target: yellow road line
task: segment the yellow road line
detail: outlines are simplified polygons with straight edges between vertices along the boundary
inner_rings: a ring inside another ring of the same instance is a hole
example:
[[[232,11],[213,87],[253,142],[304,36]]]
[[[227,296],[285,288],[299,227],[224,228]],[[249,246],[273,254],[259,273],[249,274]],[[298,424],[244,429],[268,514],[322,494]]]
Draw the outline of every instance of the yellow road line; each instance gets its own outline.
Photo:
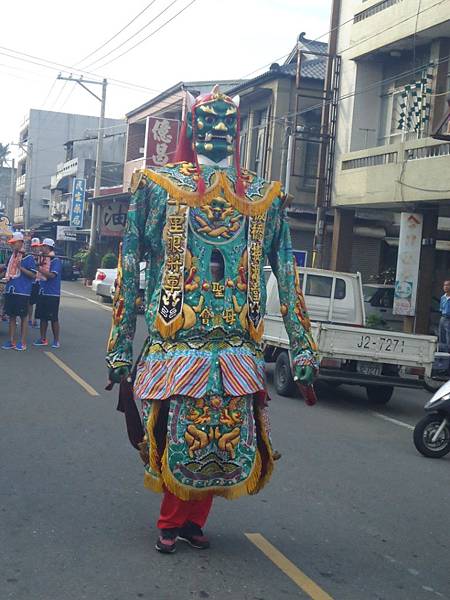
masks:
[[[99,396],[98,392],[84,380],[74,371],[59,358],[51,352],[45,351],[44,353],[57,365],[71,377],[75,381],[89,394],[92,396]]]
[[[282,571],[304,592],[313,600],[334,600],[331,596],[322,589],[277,549],[260,534],[256,533],[245,533],[246,537],[268,558]]]

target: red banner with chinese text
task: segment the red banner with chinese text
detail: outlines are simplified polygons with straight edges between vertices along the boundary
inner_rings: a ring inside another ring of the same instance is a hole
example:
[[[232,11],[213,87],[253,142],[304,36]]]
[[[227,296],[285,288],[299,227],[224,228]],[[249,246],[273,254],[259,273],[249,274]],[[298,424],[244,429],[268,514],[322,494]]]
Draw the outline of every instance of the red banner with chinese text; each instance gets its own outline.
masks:
[[[179,124],[178,120],[169,119],[161,117],[147,117],[145,162],[146,166],[162,166],[173,161],[178,140]]]

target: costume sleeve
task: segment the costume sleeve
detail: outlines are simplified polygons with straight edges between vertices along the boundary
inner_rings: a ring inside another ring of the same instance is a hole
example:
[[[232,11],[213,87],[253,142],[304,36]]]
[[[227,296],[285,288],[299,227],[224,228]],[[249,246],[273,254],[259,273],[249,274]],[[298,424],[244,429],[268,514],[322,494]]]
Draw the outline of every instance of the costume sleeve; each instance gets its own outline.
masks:
[[[122,367],[131,367],[133,360],[133,342],[136,325],[136,300],[139,289],[139,264],[144,253],[144,246],[145,226],[147,215],[147,203],[148,189],[144,186],[138,188],[131,197],[123,239],[119,256],[115,292],[113,302],[113,310],[112,325],[108,344],[106,362],[111,369],[118,369]]]
[[[150,181],[142,174],[136,190],[131,197],[123,239],[119,253],[118,267],[113,305],[113,314],[111,331],[108,343],[106,362],[110,369],[130,368],[133,362],[133,342],[136,326],[136,300],[139,294],[140,262],[144,260],[147,264],[146,296],[155,284],[154,272],[162,262],[164,253],[163,244],[163,231],[165,219],[166,200],[167,194],[161,187]]]
[[[318,367],[317,348],[311,332],[311,326],[299,280],[295,259],[293,255],[290,233],[284,209],[281,208],[281,203],[277,200],[278,207],[275,203],[269,212],[267,224],[272,235],[268,256],[273,273],[277,279],[280,302],[280,309],[289,338],[292,358],[294,367],[309,366]]]

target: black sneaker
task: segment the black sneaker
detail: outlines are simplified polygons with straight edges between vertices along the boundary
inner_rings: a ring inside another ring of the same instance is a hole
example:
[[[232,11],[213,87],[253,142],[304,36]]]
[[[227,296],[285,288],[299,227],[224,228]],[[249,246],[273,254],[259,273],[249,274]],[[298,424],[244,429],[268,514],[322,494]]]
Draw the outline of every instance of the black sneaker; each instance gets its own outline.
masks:
[[[202,529],[196,524],[191,522],[188,522],[179,530],[178,539],[187,542],[192,547],[198,549],[207,549],[210,547],[210,543],[207,537],[203,533]]]
[[[156,550],[162,553],[174,553],[176,550],[176,544],[178,533],[178,529],[162,529],[155,546]]]

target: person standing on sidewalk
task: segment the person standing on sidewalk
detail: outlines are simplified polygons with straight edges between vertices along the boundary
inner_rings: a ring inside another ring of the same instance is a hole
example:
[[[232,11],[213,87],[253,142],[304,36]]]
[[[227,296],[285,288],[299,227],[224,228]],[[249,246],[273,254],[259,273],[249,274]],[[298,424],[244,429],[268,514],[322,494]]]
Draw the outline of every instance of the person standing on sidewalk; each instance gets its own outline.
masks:
[[[20,351],[26,350],[27,327],[27,323],[29,300],[33,281],[35,277],[37,268],[33,256],[26,254],[23,249],[24,237],[21,232],[15,232],[12,237],[8,242],[13,247],[13,253],[8,262],[6,270],[5,305],[5,312],[9,318],[9,341],[2,345],[2,349],[8,350],[13,349]],[[16,320],[18,316],[21,322],[20,341],[16,343],[17,325]]]
[[[35,280],[32,285],[32,287],[29,304],[28,315],[28,323],[29,327],[36,327],[36,318],[33,319],[33,314],[36,305],[39,292],[39,284],[40,278],[38,273]],[[34,237],[31,241],[31,250],[35,253],[39,251],[41,246],[39,238]]]
[[[449,352],[450,344],[450,279],[443,282],[443,289],[444,293],[440,300],[440,306],[441,318],[439,324],[439,329],[438,333],[439,341],[439,350],[445,352]]]
[[[42,255],[38,269],[38,273],[40,278],[40,288],[37,303],[36,314],[36,318],[40,319],[40,337],[32,344],[35,346],[48,346],[47,333],[48,323],[50,320],[54,340],[51,348],[60,348],[60,343],[59,338],[60,334],[59,317],[59,309],[61,289],[61,275],[62,267],[61,260],[54,255],[54,240],[50,238],[45,238],[41,246]]]

